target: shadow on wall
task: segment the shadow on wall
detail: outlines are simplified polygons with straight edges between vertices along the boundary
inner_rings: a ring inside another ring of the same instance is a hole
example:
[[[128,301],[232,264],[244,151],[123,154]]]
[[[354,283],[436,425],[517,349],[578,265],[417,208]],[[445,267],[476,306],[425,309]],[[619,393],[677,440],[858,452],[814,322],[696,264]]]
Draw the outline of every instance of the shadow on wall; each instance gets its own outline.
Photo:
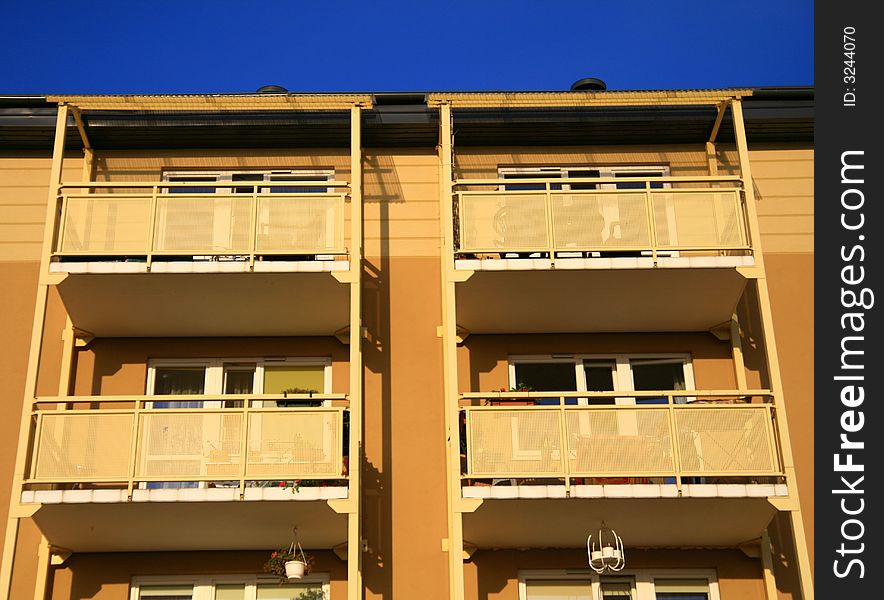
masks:
[[[363,233],[365,239],[378,240],[380,256],[362,259],[363,324],[367,331],[367,338],[363,342],[363,361],[366,371],[363,402],[364,439],[382,440],[380,448],[364,448],[363,485],[363,537],[367,540],[368,552],[363,563],[363,580],[367,592],[389,600],[393,592],[392,541],[393,537],[391,488],[392,474],[392,394],[390,377],[391,361],[389,350],[391,309],[390,284],[389,204],[395,202],[403,202],[401,184],[391,157],[365,153],[363,160],[364,181],[363,186],[364,202],[376,204],[378,212],[376,219],[365,214]]]
[[[758,309],[758,295],[757,284],[753,281],[749,281],[737,307],[737,311],[742,335],[741,340],[743,357],[746,370],[755,373],[760,382],[761,388],[769,388],[770,382],[767,371],[763,330]]]
[[[773,569],[779,594],[798,600],[802,598],[800,590],[800,579],[797,567],[797,563],[792,529],[788,513],[777,513],[768,527],[768,531],[771,538],[772,548]]]

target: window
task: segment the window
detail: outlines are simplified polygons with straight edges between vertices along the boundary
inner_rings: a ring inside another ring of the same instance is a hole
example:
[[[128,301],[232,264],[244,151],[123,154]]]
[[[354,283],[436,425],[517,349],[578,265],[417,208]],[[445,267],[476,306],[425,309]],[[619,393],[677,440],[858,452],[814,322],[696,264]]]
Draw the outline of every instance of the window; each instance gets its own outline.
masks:
[[[244,182],[242,187],[189,186],[185,187],[172,187],[167,189],[168,193],[213,194],[227,194],[231,192],[238,194],[253,194],[255,183],[264,182],[275,183],[292,182],[292,186],[258,186],[259,193],[281,193],[290,194],[294,193],[315,194],[327,193],[331,190],[326,186],[321,185],[321,182],[334,180],[334,169],[315,169],[313,170],[267,170],[196,172],[192,171],[176,172],[164,172],[163,181],[173,182],[212,183],[229,183]]]
[[[667,599],[690,600],[720,600],[715,572],[706,570],[662,570],[658,571],[638,571],[622,574],[600,576],[592,572],[580,573],[561,571],[520,571],[519,576],[519,600],[662,600]]]
[[[305,592],[317,590],[322,591],[326,600],[330,600],[329,575],[322,573],[313,573],[297,583],[279,583],[278,579],[252,575],[203,577],[139,577],[134,579],[131,587],[130,600],[296,600]]]
[[[529,179],[607,178],[655,178],[669,176],[669,166],[625,166],[575,167],[499,167],[499,178],[508,180]],[[644,183],[638,182],[624,182],[622,183],[572,183],[552,183],[549,189],[554,190],[633,189],[645,189]],[[515,183],[504,185],[503,190],[546,190],[545,184],[522,184]],[[657,189],[669,186],[662,182],[652,182],[651,189]]]
[[[317,357],[313,358],[266,358],[196,359],[157,359],[149,361],[147,395],[206,394],[208,395],[247,394],[317,393],[322,394],[331,393],[331,359]],[[154,402],[152,408],[241,407],[241,400],[222,403],[217,401],[198,402]],[[269,400],[259,403],[263,407],[309,405],[322,401],[277,401]]]
[[[651,355],[630,355],[510,356],[510,388],[526,387],[534,391],[660,391],[693,389],[694,383],[690,356],[685,354]],[[632,404],[667,403],[666,397],[636,398],[569,398],[566,404]],[[558,398],[539,398],[535,404],[559,404]],[[686,403],[689,398],[675,397],[675,403]]]

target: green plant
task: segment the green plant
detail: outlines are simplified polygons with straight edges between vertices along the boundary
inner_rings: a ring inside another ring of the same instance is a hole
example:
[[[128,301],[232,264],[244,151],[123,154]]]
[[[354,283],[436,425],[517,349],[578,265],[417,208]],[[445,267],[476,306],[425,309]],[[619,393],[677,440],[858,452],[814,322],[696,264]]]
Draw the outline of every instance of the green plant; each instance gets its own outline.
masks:
[[[325,594],[321,589],[315,588],[313,589],[307,590],[299,594],[294,600],[325,600]]]
[[[305,562],[305,575],[310,573],[315,560],[313,556],[305,554],[299,545],[292,544],[288,547],[281,548],[273,552],[268,560],[264,563],[263,568],[264,572],[275,575],[283,579],[287,579],[285,567],[286,562],[299,560]]]
[[[281,391],[284,394],[311,394],[318,393],[318,391],[314,389],[309,389],[294,387],[290,388],[287,388]]]

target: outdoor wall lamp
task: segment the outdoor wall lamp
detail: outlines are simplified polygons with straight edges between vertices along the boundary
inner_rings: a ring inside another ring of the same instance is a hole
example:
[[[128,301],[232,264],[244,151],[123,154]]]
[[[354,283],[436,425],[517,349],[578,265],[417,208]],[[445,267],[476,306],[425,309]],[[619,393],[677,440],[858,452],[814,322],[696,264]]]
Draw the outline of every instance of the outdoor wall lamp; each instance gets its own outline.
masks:
[[[607,571],[621,571],[625,566],[625,554],[622,540],[617,533],[602,522],[598,531],[595,542],[591,533],[587,538],[587,550],[589,565],[594,571],[601,574]]]

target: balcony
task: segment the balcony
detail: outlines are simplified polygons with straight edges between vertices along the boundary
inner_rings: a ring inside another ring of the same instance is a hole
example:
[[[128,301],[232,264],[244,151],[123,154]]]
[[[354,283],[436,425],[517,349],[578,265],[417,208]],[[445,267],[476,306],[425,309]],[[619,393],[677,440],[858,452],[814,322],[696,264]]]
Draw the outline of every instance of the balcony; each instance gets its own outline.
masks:
[[[333,504],[348,497],[346,442],[349,430],[345,395],[289,396],[172,396],[39,398],[33,416],[33,433],[30,460],[21,497],[22,504],[35,508],[34,520],[53,544],[75,551],[174,550],[265,548],[277,545],[282,532],[300,522],[303,542],[315,548],[330,548],[347,540],[346,515],[336,513]],[[282,403],[318,405],[279,407],[265,405]]]
[[[50,271],[62,278],[57,288],[75,326],[98,336],[330,335],[348,324],[348,290],[330,275],[350,269],[345,233],[346,182],[323,181],[321,187],[338,191],[325,193],[291,193],[291,183],[212,182],[208,193],[203,183],[131,182],[66,184],[62,186]]]
[[[477,511],[464,515],[464,538],[480,547],[579,547],[586,537],[585,524],[604,520],[636,546],[730,546],[758,537],[776,510],[766,499],[787,495],[776,429],[776,412],[769,391],[683,391],[577,392],[529,392],[462,395],[462,428],[461,435],[463,498],[480,500]],[[532,518],[540,510],[545,519]]]
[[[469,278],[459,286],[457,298],[458,325],[477,333],[520,333],[606,331],[704,331],[729,319],[747,281],[737,269],[754,265],[753,250],[739,177],[619,177],[609,178],[461,180],[455,181],[455,269],[469,272]],[[550,310],[536,311],[537,305]]]

